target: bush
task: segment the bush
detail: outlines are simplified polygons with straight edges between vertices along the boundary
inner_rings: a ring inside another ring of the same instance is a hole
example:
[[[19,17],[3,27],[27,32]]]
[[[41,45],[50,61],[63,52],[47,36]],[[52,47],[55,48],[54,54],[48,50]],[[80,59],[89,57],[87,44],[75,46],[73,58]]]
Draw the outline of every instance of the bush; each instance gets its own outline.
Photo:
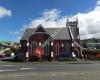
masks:
[[[18,55],[19,51],[19,47],[16,48],[12,47],[11,46],[11,51],[16,55]]]
[[[88,54],[95,55],[100,54],[100,49],[84,49],[82,50],[83,54]]]
[[[100,60],[100,54],[98,54],[97,53],[96,58]]]
[[[83,49],[83,55],[87,55],[87,58],[91,60],[100,60],[100,49]]]
[[[7,50],[2,54],[5,54],[5,56],[11,56],[12,51],[11,50]]]

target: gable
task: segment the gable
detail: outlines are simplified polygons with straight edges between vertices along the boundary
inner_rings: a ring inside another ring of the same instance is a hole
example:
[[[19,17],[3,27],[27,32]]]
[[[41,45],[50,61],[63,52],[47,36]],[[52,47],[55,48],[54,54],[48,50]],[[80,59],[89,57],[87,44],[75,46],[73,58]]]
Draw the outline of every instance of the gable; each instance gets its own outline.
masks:
[[[40,26],[39,24],[35,31],[36,32],[46,32],[46,30],[42,27],[41,23]]]

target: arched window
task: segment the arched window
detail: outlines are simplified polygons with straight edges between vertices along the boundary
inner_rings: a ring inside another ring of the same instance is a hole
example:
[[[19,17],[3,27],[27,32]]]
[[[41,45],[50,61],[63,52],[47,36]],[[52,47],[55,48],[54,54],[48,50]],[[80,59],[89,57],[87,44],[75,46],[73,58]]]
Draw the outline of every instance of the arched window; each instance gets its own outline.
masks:
[[[50,52],[50,46],[48,42],[44,47],[44,52],[45,54],[49,54]]]
[[[64,53],[65,51],[64,47],[65,49],[63,42],[61,45],[61,53]]]
[[[69,53],[69,44],[66,44],[66,52]]]
[[[37,44],[34,40],[31,45],[31,53],[33,54],[34,49],[37,47]]]
[[[54,45],[57,47],[55,47],[56,49],[56,55],[59,55],[59,44]]]

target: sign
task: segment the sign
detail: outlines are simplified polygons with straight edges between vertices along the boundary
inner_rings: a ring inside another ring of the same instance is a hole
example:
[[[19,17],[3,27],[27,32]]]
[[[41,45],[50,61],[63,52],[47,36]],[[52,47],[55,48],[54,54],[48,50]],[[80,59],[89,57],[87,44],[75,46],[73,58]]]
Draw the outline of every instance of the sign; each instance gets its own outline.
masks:
[[[44,53],[44,52],[43,48],[39,47],[38,47],[36,48],[35,48],[34,52],[33,52],[36,57],[41,58],[41,57]]]

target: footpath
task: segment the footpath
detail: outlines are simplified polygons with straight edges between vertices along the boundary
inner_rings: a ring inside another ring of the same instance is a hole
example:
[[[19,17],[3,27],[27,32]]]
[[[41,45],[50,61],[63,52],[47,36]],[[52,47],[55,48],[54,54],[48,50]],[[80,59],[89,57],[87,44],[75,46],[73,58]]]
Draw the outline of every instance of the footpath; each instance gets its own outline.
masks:
[[[0,65],[7,64],[5,65],[9,64],[7,65],[12,64],[100,64],[100,61],[92,61],[88,60],[86,61],[79,60],[75,61],[56,61],[46,62],[48,61],[44,62],[12,62],[0,61]]]

